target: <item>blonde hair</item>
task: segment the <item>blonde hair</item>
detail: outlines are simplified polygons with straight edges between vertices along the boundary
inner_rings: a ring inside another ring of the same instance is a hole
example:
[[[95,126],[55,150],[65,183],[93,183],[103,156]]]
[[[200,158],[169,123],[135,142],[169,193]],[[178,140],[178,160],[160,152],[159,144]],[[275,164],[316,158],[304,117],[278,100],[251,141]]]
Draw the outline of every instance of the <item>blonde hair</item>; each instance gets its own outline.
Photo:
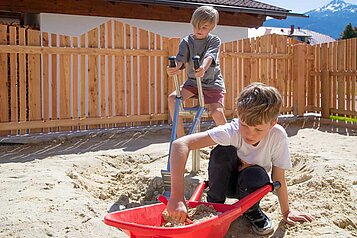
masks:
[[[219,15],[218,11],[214,8],[210,6],[202,6],[198,8],[194,11],[194,12],[191,19],[191,23],[194,27],[199,29],[201,26],[207,23],[211,25],[212,26],[211,30],[212,30],[217,26],[219,19]]]
[[[272,86],[268,86],[262,83],[253,83],[248,86],[242,90],[237,100],[237,110],[238,118],[248,125],[253,126],[259,125],[267,123],[273,123],[278,117],[280,113],[280,109],[282,101],[281,96],[278,90]]]

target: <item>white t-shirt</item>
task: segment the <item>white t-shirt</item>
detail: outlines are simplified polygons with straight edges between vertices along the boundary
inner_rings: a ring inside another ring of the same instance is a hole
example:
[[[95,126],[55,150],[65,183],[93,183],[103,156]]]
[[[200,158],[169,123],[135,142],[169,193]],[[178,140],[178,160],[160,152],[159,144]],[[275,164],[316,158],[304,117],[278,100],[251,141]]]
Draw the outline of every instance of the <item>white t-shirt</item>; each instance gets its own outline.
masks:
[[[227,146],[231,145],[237,148],[237,154],[240,159],[251,165],[258,165],[264,168],[268,172],[270,172],[273,166],[285,169],[289,169],[292,167],[289,152],[287,135],[285,129],[281,126],[277,124],[273,127],[271,129],[265,137],[261,140],[257,146],[253,146],[245,142],[240,134],[239,123],[239,119],[233,119],[231,122],[224,125],[218,126],[207,131],[208,135],[219,145]]]

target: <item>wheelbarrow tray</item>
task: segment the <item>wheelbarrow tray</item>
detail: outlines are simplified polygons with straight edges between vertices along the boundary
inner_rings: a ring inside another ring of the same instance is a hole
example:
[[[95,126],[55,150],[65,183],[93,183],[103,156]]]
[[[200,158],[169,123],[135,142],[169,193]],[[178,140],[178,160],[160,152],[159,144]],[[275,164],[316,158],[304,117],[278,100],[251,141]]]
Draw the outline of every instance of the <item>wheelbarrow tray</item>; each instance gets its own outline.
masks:
[[[144,206],[120,211],[107,214],[104,218],[104,223],[108,225],[116,227],[120,229],[131,237],[139,238],[140,237],[152,237],[189,238],[224,237],[228,230],[231,223],[262,198],[266,194],[272,190],[272,184],[267,184],[246,197],[233,204],[222,204],[205,202],[187,201],[187,206],[193,208],[201,204],[203,204],[207,206],[212,205],[216,211],[222,213],[217,216],[192,224],[179,227],[161,227],[164,221],[162,215],[162,213],[166,207],[164,204],[157,204]]]

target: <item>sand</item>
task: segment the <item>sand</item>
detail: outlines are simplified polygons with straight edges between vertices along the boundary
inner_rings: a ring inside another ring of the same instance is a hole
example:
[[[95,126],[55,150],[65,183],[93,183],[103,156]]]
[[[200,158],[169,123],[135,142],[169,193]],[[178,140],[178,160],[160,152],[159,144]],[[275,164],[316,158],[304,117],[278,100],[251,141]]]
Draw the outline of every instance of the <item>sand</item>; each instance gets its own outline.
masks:
[[[39,135],[1,138],[0,149],[0,237],[127,237],[124,233],[103,223],[104,215],[111,211],[156,203],[156,199],[163,191],[160,170],[166,168],[169,144],[170,132],[169,127],[141,127],[124,130],[119,129],[71,133],[56,133],[48,135]],[[293,168],[287,172],[287,179],[291,208],[311,213],[317,219],[311,223],[300,223],[295,226],[289,226],[281,220],[277,198],[272,192],[263,199],[262,208],[273,220],[275,232],[268,237],[357,237],[357,215],[356,211],[357,189],[357,138],[355,130],[332,130],[313,123],[291,123],[282,121],[288,132]],[[201,152],[201,170],[198,174],[186,173],[186,196],[189,197],[198,182],[207,179],[207,168],[209,153],[212,148],[203,148]],[[255,237],[247,222],[241,217],[232,223],[226,237]],[[191,163],[189,159],[187,169],[191,172]]]

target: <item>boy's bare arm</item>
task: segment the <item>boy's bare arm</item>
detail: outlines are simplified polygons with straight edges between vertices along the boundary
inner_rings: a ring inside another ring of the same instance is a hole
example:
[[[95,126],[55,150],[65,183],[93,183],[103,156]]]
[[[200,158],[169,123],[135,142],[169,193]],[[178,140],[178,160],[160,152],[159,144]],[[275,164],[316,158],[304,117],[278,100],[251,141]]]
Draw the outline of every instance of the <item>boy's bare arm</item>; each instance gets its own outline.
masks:
[[[278,167],[273,166],[272,173],[272,180],[274,181],[278,181],[281,183],[281,187],[277,190],[281,212],[283,214],[287,213],[289,211],[288,196],[286,181],[285,176],[285,170]]]
[[[176,67],[169,67],[168,65],[167,70],[167,72],[168,76],[172,76],[177,74],[183,63],[180,61],[176,61]]]
[[[293,211],[289,209],[288,194],[285,176],[285,170],[281,168],[274,166],[273,165],[272,174],[272,180],[274,181],[278,181],[281,183],[281,187],[277,190],[278,198],[282,215],[283,215],[283,219],[289,224],[291,225],[295,225],[297,223],[294,221],[310,221],[314,220],[314,217],[307,213],[302,213],[297,211]]]
[[[169,202],[167,206],[167,209],[170,216],[178,221],[183,222],[187,215],[187,210],[184,204],[184,173],[187,159],[190,151],[193,150],[209,146],[216,144],[215,143],[208,134],[207,132],[201,132],[182,137],[174,141],[172,145],[171,152],[170,162],[171,178],[171,193]]]
[[[206,57],[203,61],[202,64],[199,68],[195,70],[195,76],[198,77],[203,77],[205,73],[208,69],[212,63],[213,59],[211,56]]]

